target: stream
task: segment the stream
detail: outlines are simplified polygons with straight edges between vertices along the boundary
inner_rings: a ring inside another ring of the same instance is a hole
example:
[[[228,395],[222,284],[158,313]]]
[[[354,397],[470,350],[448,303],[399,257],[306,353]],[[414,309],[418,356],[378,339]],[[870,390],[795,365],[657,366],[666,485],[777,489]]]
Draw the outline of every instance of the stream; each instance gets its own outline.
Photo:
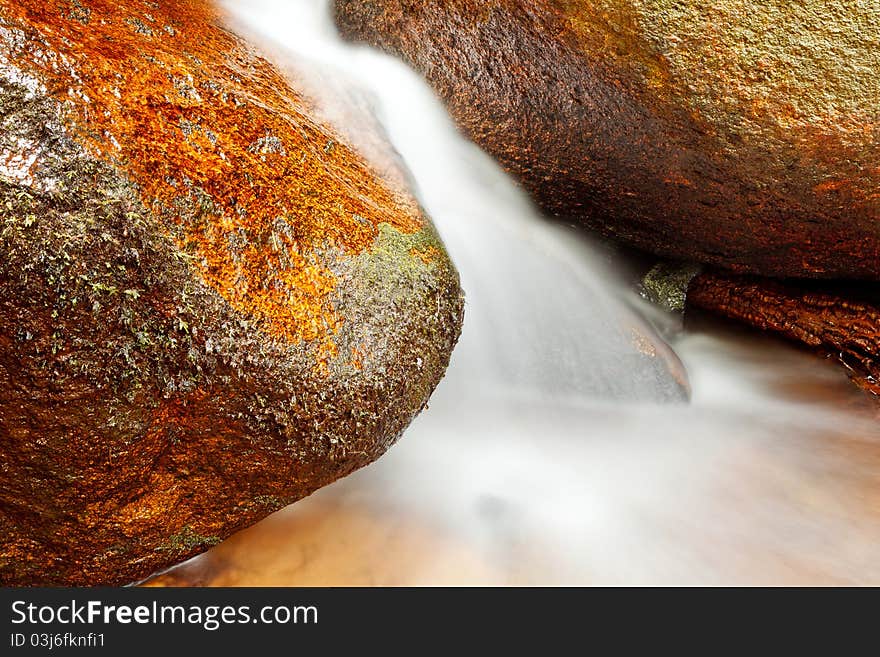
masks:
[[[371,50],[341,43],[332,26],[326,0],[227,0],[226,7],[245,32],[259,37],[272,52],[308,60],[326,75],[327,89],[350,88],[378,119],[411,173],[417,196],[435,222],[460,272],[467,300],[464,330],[447,374],[426,409],[391,450],[376,463],[312,495],[154,580],[152,584],[237,586],[680,584],[880,584],[880,432],[877,409],[836,364],[767,336],[702,317],[681,323],[651,308],[627,285],[623,267],[577,232],[544,219],[489,157],[459,135],[431,90],[403,64]],[[690,399],[670,372],[687,372]],[[649,340],[648,356],[633,335]]]

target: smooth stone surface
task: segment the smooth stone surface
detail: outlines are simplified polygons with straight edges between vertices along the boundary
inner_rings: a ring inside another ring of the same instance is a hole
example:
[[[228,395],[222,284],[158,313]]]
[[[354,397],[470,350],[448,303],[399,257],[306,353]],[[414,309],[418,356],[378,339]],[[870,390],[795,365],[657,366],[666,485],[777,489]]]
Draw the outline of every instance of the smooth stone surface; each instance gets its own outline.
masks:
[[[518,0],[335,0],[336,21],[345,36],[397,54],[427,78],[464,132],[501,162],[548,212],[577,219],[592,228],[656,254],[770,276],[874,279],[880,277],[880,16],[878,6],[846,0],[771,1]]]

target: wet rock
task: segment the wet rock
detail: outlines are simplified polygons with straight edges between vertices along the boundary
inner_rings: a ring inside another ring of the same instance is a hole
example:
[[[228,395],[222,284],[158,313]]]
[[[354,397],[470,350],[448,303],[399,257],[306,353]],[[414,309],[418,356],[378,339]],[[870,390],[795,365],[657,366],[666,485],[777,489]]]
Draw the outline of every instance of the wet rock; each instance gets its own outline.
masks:
[[[396,176],[384,176],[323,119],[307,96],[223,25],[222,18],[202,3],[91,0],[52,3],[0,0],[0,537],[0,584],[119,584],[135,581],[200,551],[383,454],[420,410],[442,375],[461,327],[462,301],[457,275],[427,218]]]
[[[827,284],[812,282],[783,282],[716,271],[704,271],[691,280],[687,293],[687,306],[708,310],[801,343],[837,359],[846,367],[855,383],[874,395],[880,395],[880,291],[875,285]]]
[[[669,312],[680,313],[685,310],[688,288],[693,278],[700,273],[701,266],[690,263],[684,263],[662,262],[657,264],[648,271],[642,279],[641,284],[643,296],[651,302]]]
[[[728,0],[719,3],[598,0],[335,0],[336,21],[346,36],[398,54],[427,77],[466,134],[492,154],[552,213],[579,218],[584,224],[656,254],[770,276],[877,279],[880,274],[880,77],[880,9],[842,0],[804,2]]]

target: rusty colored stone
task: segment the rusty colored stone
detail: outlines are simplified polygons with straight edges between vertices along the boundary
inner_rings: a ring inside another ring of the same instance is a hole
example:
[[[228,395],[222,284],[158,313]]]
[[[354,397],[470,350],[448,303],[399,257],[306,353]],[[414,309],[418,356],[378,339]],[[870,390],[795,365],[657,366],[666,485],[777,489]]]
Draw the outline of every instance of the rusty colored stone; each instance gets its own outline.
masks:
[[[720,0],[335,0],[336,20],[344,35],[400,55],[429,80],[466,134],[496,157],[550,213],[579,219],[588,226],[657,254],[770,276],[878,279],[880,266],[880,9],[875,4],[833,0]]]
[[[783,282],[716,271],[707,271],[697,275],[690,283],[687,293],[688,306],[707,310],[782,336],[837,358],[848,370],[854,382],[874,395],[880,395],[880,292],[872,286],[834,285],[812,282]]]
[[[318,110],[310,98],[231,31],[208,2],[119,0],[0,0],[0,535],[0,584],[127,584],[196,554],[247,525],[374,460],[392,444],[424,405],[443,373],[460,330],[463,303],[456,273],[426,216],[387,162],[374,166]]]

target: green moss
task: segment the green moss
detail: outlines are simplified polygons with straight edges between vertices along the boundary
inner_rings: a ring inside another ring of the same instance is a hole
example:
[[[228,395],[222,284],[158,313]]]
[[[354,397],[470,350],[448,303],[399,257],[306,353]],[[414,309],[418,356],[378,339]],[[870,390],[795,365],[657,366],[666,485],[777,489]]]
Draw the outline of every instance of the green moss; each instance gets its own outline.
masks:
[[[221,539],[215,536],[204,536],[195,531],[190,525],[185,525],[182,529],[170,537],[165,545],[156,548],[157,551],[168,551],[183,554],[202,548],[211,547],[220,543]]]
[[[682,263],[666,262],[655,265],[644,277],[642,281],[643,294],[645,298],[668,311],[681,313],[685,310],[687,291],[690,284],[694,277],[700,273],[701,266],[689,263]]]
[[[346,317],[346,324],[372,326],[378,332],[393,336],[403,325],[422,320],[427,327],[434,324],[424,313],[434,311],[429,307],[432,303],[436,311],[437,290],[446,288],[450,291],[458,289],[458,276],[439,237],[433,228],[427,227],[415,233],[402,233],[386,222],[378,226],[378,234],[371,248],[345,261],[343,275],[346,280],[338,307],[345,311],[358,313],[356,317]],[[375,327],[378,321],[382,329]]]
[[[432,271],[439,266],[448,266],[448,255],[442,242],[434,229],[429,226],[415,233],[402,233],[387,223],[381,223],[378,227],[378,233],[375,241],[371,248],[359,257],[362,261],[363,271],[386,276],[395,271],[411,276],[428,270]]]

